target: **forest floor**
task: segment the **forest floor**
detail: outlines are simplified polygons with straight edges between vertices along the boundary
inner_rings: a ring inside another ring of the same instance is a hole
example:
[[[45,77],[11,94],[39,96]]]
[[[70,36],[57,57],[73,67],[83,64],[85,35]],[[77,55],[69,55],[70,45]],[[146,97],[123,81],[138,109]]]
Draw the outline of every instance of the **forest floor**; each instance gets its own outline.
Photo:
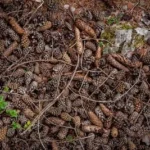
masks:
[[[43,0],[0,0],[0,149],[3,150],[149,150],[150,142],[150,38],[150,0]]]

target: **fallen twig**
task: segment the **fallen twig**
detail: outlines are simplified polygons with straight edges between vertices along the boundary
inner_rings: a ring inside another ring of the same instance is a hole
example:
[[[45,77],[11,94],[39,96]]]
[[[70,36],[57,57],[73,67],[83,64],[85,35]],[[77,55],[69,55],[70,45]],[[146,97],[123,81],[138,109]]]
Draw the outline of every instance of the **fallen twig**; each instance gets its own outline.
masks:
[[[41,111],[39,115],[35,117],[31,124],[22,134],[25,134],[33,125],[34,127],[34,125],[40,118],[49,108],[55,104],[60,97],[65,91],[67,89],[68,89],[74,77],[76,72],[79,65],[79,54],[78,56],[78,60],[76,66],[76,67],[72,76],[69,82],[62,92],[51,102],[43,109]]]

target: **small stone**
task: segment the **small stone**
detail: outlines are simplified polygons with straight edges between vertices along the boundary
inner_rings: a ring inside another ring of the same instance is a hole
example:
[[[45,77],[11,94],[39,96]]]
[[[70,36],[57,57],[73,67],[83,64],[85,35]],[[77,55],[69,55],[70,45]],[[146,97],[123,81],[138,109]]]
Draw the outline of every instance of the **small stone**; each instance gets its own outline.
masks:
[[[71,6],[70,9],[70,10],[72,13],[75,12],[76,8],[75,10],[75,7]]]
[[[126,45],[127,44],[131,42],[132,38],[132,29],[128,30],[116,30],[115,34],[116,36],[115,42],[115,46],[118,47],[119,47],[124,41]]]
[[[70,6],[67,4],[65,4],[64,7],[64,9],[69,9]]]
[[[150,135],[148,134],[144,136],[143,135],[142,142],[143,142],[147,145],[149,146],[150,144]]]
[[[127,8],[127,5],[125,5],[121,8],[123,8],[123,10],[127,10],[128,6]]]

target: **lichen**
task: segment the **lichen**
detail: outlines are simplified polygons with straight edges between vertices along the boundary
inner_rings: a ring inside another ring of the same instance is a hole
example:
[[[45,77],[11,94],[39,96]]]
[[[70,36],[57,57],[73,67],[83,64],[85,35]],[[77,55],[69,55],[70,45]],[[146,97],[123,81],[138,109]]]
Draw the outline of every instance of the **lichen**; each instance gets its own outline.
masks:
[[[134,38],[133,43],[135,48],[139,48],[143,47],[145,43],[144,38],[144,36],[138,35],[137,34]]]
[[[135,28],[131,25],[129,24],[122,24],[121,27],[121,29],[127,30]]]

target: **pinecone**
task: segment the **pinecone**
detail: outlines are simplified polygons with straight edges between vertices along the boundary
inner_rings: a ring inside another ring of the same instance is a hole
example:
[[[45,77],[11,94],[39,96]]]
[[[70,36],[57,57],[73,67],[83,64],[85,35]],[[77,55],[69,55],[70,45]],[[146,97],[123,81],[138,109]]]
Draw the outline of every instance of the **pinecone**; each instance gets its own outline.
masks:
[[[83,105],[83,100],[82,99],[79,99],[75,100],[72,104],[73,107],[78,107]]]
[[[123,93],[125,90],[126,86],[124,82],[120,81],[119,81],[116,87],[116,91],[119,93]]]
[[[38,53],[42,53],[43,52],[45,48],[45,44],[44,40],[40,40],[38,43],[37,47],[36,48],[36,52]]]
[[[106,94],[100,91],[98,95],[98,100],[101,101],[105,101],[106,99]]]
[[[94,9],[93,12],[93,14],[96,20],[101,20],[102,18],[101,17],[102,15],[100,10]]]
[[[30,39],[29,41],[28,34],[26,33],[24,34],[23,35],[21,39],[21,43],[22,47],[27,48],[28,48],[30,44]]]
[[[33,73],[31,71],[27,71],[25,74],[25,82],[27,86],[28,86],[33,78]]]
[[[81,124],[81,118],[78,116],[74,116],[73,118],[73,122],[75,126],[75,127],[79,128]]]
[[[3,36],[4,32],[5,31],[7,30],[7,25],[5,21],[1,19],[0,22],[0,31]]]
[[[13,137],[15,134],[15,130],[13,128],[9,128],[7,131],[7,137]]]
[[[31,97],[27,94],[24,94],[22,97],[23,102],[29,106],[33,107],[31,106],[33,106],[33,101]]]
[[[48,111],[49,113],[55,116],[59,116],[61,113],[62,109],[58,107],[52,107],[54,106],[50,107],[50,109]]]
[[[97,49],[95,44],[91,42],[86,42],[85,46],[87,46],[85,47],[95,52],[96,50]]]
[[[60,48],[55,48],[53,51],[53,56],[57,59],[61,59],[62,57],[62,51],[61,53]]]
[[[52,38],[51,35],[51,31],[50,30],[46,30],[45,32],[44,30],[43,37],[44,37],[44,41],[49,42],[50,42]]]
[[[12,40],[17,41],[19,42],[20,40],[19,36],[17,35],[15,31],[9,28],[6,30],[6,31],[8,35],[9,35]]]
[[[30,85],[30,88],[29,88],[31,92],[37,89],[38,87],[38,82],[34,81],[32,81]]]
[[[4,40],[0,40],[0,52],[2,52],[2,54],[5,49],[5,41]]]
[[[63,139],[67,136],[68,132],[68,128],[60,128],[60,132],[59,130],[57,137],[58,135],[58,138],[62,140]]]
[[[60,126],[64,125],[65,121],[62,120],[62,119],[55,117],[48,117],[45,121],[47,124],[51,124],[62,125]]]
[[[23,109],[27,108],[27,105],[21,101],[19,100],[15,100],[17,101],[13,101],[13,104],[15,108],[21,109],[25,110]]]
[[[3,127],[0,129],[0,141],[3,141],[6,137],[7,130],[7,126]]]
[[[72,118],[68,113],[64,112],[61,113],[61,118],[65,121],[71,121],[72,119]]]
[[[25,124],[28,120],[24,115],[19,115],[18,120],[22,123],[20,124]]]
[[[25,70],[21,68],[17,69],[14,73],[13,71],[13,77],[19,78],[20,77],[24,75],[25,74]]]
[[[143,56],[141,60],[144,64],[149,65],[150,63],[150,54],[147,54]]]
[[[40,133],[41,137],[43,138],[47,136],[49,131],[49,127],[47,126],[43,126],[43,128],[41,132]]]
[[[3,117],[2,119],[3,123],[7,125],[10,124],[11,124],[11,118],[9,117]]]

